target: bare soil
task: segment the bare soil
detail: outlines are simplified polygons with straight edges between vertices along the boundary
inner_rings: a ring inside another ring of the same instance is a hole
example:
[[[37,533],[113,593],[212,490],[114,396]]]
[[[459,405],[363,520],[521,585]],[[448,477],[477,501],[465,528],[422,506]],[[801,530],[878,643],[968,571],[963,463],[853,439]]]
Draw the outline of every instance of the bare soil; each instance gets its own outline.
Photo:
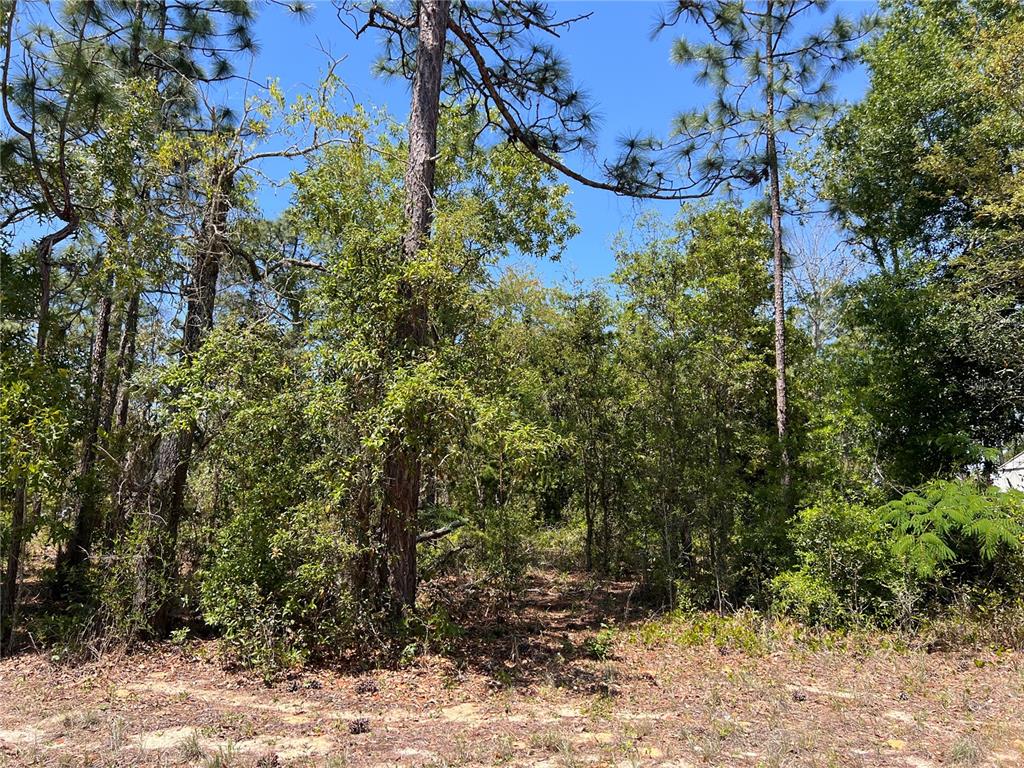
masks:
[[[520,599],[500,611],[479,605],[477,615],[457,617],[467,631],[402,668],[366,671],[306,670],[268,686],[251,673],[227,669],[210,640],[162,646],[72,666],[55,664],[42,652],[0,660],[0,766],[318,766],[367,768],[371,766],[565,766],[841,766],[930,768],[938,766],[1024,766],[1024,657],[1013,652],[896,650],[886,641],[813,644],[775,640],[753,647],[687,631],[684,623],[643,623],[630,607],[631,585],[537,573]]]

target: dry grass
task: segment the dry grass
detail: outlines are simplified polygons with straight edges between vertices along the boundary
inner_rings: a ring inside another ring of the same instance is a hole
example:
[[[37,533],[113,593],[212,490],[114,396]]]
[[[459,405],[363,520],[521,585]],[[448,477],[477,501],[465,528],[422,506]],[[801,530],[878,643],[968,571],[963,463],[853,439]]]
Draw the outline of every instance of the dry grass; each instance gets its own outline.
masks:
[[[355,673],[319,669],[269,688],[257,679],[224,669],[211,642],[161,646],[133,656],[109,657],[73,667],[55,665],[43,655],[23,655],[0,663],[0,766],[228,766],[366,768],[373,766],[532,766],[540,768],[664,766],[859,767],[1024,766],[1024,659],[1013,653],[925,652],[874,635],[826,636],[744,615],[727,619],[705,616],[639,621],[622,613],[630,586],[536,575],[522,601],[503,610],[481,609],[469,630],[456,641],[404,668]]]

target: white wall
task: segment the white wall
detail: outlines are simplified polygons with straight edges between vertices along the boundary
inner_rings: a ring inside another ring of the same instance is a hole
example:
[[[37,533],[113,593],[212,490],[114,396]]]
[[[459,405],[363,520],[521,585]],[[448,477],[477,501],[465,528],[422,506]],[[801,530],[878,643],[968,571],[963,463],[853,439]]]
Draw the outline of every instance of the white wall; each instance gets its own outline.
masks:
[[[1024,491],[1024,455],[1015,458],[999,469],[994,472],[992,476],[992,484],[998,488],[1007,489],[1012,489]]]

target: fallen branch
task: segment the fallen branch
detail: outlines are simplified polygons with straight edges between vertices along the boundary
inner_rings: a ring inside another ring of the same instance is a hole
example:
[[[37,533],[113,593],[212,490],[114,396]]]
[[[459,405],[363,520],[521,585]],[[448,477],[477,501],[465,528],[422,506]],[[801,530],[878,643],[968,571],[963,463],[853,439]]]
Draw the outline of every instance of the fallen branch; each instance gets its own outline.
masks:
[[[456,520],[446,525],[436,529],[419,534],[416,540],[417,544],[433,541],[444,537],[467,524],[462,520]]]

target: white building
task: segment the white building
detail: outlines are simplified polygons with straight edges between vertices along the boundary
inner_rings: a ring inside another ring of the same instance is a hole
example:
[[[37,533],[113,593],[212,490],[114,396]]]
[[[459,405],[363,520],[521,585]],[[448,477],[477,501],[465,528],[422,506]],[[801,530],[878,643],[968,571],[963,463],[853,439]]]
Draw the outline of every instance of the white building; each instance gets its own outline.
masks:
[[[991,480],[993,485],[999,488],[1006,489],[1012,489],[1024,491],[1024,451],[1007,461],[994,470],[991,476]]]

